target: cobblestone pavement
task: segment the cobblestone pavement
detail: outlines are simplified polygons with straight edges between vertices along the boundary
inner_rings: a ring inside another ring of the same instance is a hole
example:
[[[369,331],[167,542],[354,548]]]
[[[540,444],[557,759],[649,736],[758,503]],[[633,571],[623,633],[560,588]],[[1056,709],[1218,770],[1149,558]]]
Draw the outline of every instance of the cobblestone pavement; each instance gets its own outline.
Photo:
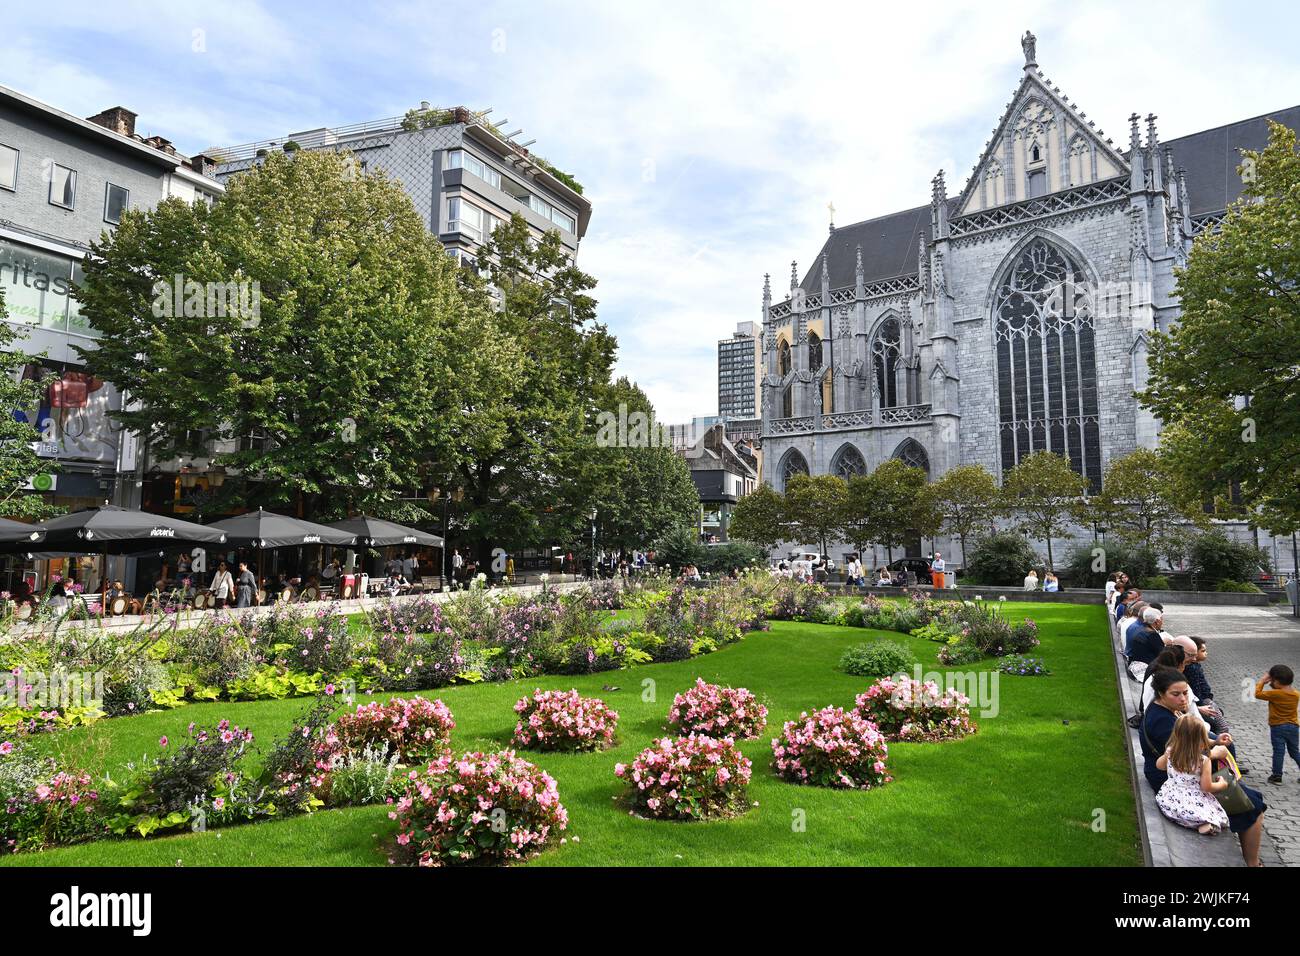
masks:
[[[1272,753],[1267,721],[1267,704],[1254,698],[1254,684],[1273,664],[1284,663],[1300,673],[1300,620],[1291,616],[1289,608],[1198,606],[1166,604],[1166,629],[1173,634],[1196,634],[1206,639],[1209,652],[1205,672],[1229,723],[1242,766],[1250,771],[1245,782],[1262,793],[1269,808],[1265,816],[1265,828],[1284,865],[1300,867],[1300,770],[1288,757],[1281,785],[1267,783]]]

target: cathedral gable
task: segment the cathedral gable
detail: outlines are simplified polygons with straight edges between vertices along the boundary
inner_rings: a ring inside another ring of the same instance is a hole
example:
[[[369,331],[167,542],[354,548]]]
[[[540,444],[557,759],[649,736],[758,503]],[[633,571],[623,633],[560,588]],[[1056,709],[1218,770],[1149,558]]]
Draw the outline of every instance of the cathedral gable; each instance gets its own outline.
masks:
[[[1034,38],[1028,33],[1023,41],[1026,56],[1025,75],[989,140],[957,203],[959,216],[1128,174],[1129,168],[1123,156],[1081,111],[1044,77],[1034,61]]]

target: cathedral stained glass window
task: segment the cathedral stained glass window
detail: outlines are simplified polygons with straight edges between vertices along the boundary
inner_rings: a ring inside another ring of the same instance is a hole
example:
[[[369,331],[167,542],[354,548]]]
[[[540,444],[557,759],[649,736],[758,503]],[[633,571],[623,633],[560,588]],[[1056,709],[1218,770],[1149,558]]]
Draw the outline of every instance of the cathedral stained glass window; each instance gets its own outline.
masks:
[[[1005,473],[1033,451],[1050,451],[1063,455],[1077,473],[1087,477],[1094,491],[1100,488],[1101,474],[1093,306],[1084,271],[1070,256],[1042,238],[1033,239],[1016,258],[999,284],[994,303],[994,327],[997,356],[1001,467]]]

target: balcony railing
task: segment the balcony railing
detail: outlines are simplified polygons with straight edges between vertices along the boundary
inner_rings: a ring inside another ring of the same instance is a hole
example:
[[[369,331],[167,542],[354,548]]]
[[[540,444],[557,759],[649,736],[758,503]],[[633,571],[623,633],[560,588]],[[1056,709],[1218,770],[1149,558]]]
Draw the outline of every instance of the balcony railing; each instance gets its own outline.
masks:
[[[921,424],[928,423],[931,419],[932,409],[929,403],[883,408],[875,410],[865,409],[829,414],[776,419],[770,421],[767,434],[773,436],[793,435],[827,431],[858,430],[866,428]]]

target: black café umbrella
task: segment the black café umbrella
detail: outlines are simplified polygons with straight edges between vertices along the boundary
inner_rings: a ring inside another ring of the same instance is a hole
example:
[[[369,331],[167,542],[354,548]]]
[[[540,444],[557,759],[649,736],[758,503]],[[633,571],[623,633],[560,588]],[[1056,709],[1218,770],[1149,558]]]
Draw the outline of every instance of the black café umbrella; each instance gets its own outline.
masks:
[[[37,525],[0,518],[0,545],[21,543],[24,549],[29,545],[36,545],[44,539],[44,533]],[[0,547],[0,553],[14,553],[1,547]]]
[[[33,526],[23,526],[23,531],[0,531],[0,552],[9,553],[39,551],[41,556],[54,556],[83,554],[118,555],[139,554],[157,548],[161,550],[223,544],[226,539],[224,533],[217,529],[174,518],[108,505],[71,512]],[[101,571],[105,590],[107,585],[107,563]],[[43,538],[32,538],[39,533]]]
[[[359,543],[369,547],[383,547],[403,545],[413,545],[429,547],[442,547],[444,542],[442,537],[371,516],[362,515],[330,524],[331,528],[355,535]]]
[[[331,545],[340,546],[355,545],[357,538],[356,532],[345,531],[312,522],[259,509],[252,512],[215,522],[208,527],[224,531],[231,546],[256,548],[260,550],[307,545]]]
[[[254,548],[258,551],[257,587],[260,592],[262,573],[262,555],[264,550],[307,545],[324,545],[347,546],[356,544],[356,535],[302,519],[266,511],[260,508],[255,512],[251,512],[213,523],[212,527],[220,528],[226,532],[229,541],[233,546]]]
[[[36,550],[34,544],[44,553],[121,555],[148,552],[156,545],[160,550],[197,545],[220,545],[226,541],[224,533],[215,528],[161,515],[107,505],[72,512],[35,525],[20,525],[14,530],[0,529],[0,551],[7,553]]]

